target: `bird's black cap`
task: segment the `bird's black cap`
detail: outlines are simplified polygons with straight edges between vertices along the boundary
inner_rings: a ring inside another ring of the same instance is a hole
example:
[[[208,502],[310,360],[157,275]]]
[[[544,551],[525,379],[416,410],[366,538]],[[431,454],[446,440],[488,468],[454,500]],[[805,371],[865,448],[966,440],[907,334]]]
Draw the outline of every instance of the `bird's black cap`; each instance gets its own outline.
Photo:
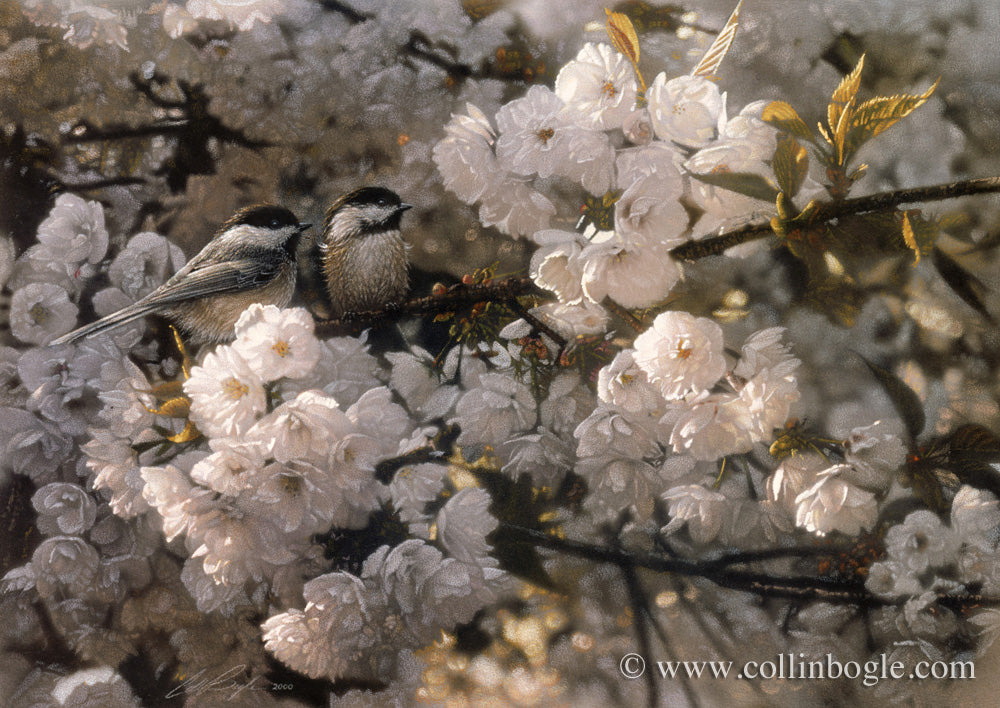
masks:
[[[402,203],[400,197],[394,192],[384,187],[376,186],[374,187],[363,187],[343,195],[330,205],[327,214],[331,215],[346,205],[362,206],[366,205],[393,206],[399,207]]]
[[[220,232],[242,224],[256,227],[277,229],[289,226],[300,226],[300,222],[292,212],[283,207],[265,204],[246,207],[237,212],[220,228]]]

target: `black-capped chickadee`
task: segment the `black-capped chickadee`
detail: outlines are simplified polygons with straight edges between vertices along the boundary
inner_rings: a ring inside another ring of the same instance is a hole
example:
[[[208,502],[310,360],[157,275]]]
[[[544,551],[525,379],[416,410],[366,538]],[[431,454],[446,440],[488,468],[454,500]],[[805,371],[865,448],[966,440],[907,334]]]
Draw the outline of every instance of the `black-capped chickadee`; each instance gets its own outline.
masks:
[[[330,317],[341,317],[346,313],[376,310],[398,302],[405,296],[408,286],[408,262],[407,247],[400,235],[401,215],[412,206],[402,202],[397,194],[382,187],[364,187],[343,195],[330,206],[325,216],[323,232],[308,254],[313,270],[317,271],[329,299]]]
[[[284,208],[271,205],[255,205],[240,210],[221,226],[215,236],[201,251],[159,288],[133,304],[54,340],[51,345],[70,343],[92,334],[116,327],[146,315],[155,314],[165,317],[183,331],[193,344],[202,344],[233,340],[235,322],[251,304],[258,303],[283,307],[290,302],[295,288],[297,269],[295,256],[300,234],[312,225],[300,223],[293,213]]]

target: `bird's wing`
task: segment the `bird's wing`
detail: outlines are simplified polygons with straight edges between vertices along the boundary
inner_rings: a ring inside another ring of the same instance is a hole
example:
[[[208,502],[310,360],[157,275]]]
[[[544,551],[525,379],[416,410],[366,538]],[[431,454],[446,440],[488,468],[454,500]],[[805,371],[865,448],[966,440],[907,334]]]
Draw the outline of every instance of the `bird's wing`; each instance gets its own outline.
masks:
[[[262,258],[247,257],[220,263],[214,263],[196,266],[179,278],[172,279],[151,294],[144,300],[144,304],[157,306],[174,304],[222,293],[247,291],[265,285],[277,275],[283,264],[280,260],[266,260]]]

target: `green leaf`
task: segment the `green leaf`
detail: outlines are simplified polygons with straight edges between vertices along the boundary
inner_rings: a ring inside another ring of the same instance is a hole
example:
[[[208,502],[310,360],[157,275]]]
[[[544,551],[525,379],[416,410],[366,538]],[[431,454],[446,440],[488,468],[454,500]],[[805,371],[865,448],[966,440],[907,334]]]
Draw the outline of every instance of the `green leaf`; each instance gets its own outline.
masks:
[[[910,436],[913,440],[922,432],[926,422],[923,406],[917,394],[907,385],[893,373],[873,363],[859,355],[872,373],[889,396],[897,412],[903,421]]]
[[[986,286],[977,278],[963,268],[955,261],[938,248],[934,248],[932,255],[934,266],[947,284],[963,301],[975,310],[989,322],[995,324],[993,316],[989,313],[976,289],[986,290]]]
[[[779,192],[767,179],[760,175],[752,173],[737,173],[721,171],[701,173],[689,172],[694,179],[710,185],[715,186],[745,195],[760,200],[773,203],[776,199]]]

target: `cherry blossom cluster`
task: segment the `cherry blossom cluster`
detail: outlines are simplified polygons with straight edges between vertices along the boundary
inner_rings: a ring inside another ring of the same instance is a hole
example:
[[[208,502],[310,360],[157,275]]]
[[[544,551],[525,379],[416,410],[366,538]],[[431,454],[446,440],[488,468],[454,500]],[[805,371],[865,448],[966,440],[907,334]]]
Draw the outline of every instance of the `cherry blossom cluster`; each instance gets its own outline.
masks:
[[[434,158],[446,187],[468,204],[478,204],[480,221],[513,236],[530,238],[538,247],[531,261],[531,274],[539,286],[556,294],[558,301],[537,311],[568,335],[602,331],[607,321],[601,304],[607,296],[625,308],[645,308],[664,301],[682,276],[681,266],[670,254],[670,249],[718,227],[726,221],[768,207],[762,201],[698,180],[707,175],[737,173],[768,178],[777,132],[760,119],[766,101],[753,102],[729,118],[724,94],[715,81],[694,74],[673,78],[661,71],[641,98],[634,66],[607,43],[588,43],[558,73],[554,88],[535,86],[497,111],[494,123],[472,103],[446,126],[446,137],[434,147]],[[572,217],[574,198],[593,222],[584,233],[551,227]],[[737,249],[742,256],[754,248],[750,245]],[[692,205],[700,216],[691,224]]]

